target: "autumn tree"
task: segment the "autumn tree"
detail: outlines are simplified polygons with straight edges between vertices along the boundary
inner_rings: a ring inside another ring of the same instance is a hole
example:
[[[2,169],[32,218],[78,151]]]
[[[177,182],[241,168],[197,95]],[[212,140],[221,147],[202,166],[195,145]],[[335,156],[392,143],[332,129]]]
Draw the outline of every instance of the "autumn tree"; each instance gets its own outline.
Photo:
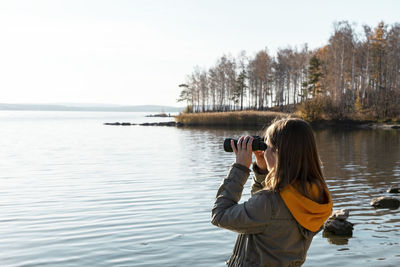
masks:
[[[248,83],[252,87],[252,91],[255,99],[254,104],[256,109],[263,109],[266,104],[266,97],[271,93],[270,89],[271,89],[269,82],[270,82],[269,76],[270,77],[272,69],[272,60],[266,49],[258,52],[254,59],[250,60],[249,67],[249,81],[251,78],[251,82]]]
[[[178,101],[183,101],[196,112],[215,111],[225,111],[237,109],[266,109],[278,106],[280,109],[291,110],[287,107],[303,106],[304,102],[315,103],[319,105],[306,107],[314,119],[321,117],[312,109],[319,109],[324,106],[325,115],[337,118],[343,118],[355,112],[363,112],[379,118],[384,118],[400,116],[400,25],[396,24],[389,26],[382,22],[374,29],[364,24],[362,34],[357,34],[351,24],[346,21],[341,21],[333,24],[333,32],[327,44],[314,50],[309,50],[306,43],[300,50],[294,47],[279,48],[275,56],[268,53],[267,49],[260,50],[252,56],[247,56],[243,50],[236,58],[229,55],[222,55],[213,66],[206,70],[195,67],[192,73],[186,77],[186,82],[179,86],[182,88]],[[309,101],[317,98],[321,101]]]

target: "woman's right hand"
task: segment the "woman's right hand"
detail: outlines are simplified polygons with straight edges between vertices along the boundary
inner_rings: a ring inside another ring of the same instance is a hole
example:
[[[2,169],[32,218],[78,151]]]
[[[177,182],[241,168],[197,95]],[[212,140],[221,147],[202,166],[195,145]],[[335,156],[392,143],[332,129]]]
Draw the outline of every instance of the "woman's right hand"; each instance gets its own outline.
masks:
[[[267,169],[267,166],[266,161],[264,157],[264,151],[263,151],[257,150],[259,151],[253,151],[255,155],[256,159],[256,163],[259,168],[264,171],[268,170]]]

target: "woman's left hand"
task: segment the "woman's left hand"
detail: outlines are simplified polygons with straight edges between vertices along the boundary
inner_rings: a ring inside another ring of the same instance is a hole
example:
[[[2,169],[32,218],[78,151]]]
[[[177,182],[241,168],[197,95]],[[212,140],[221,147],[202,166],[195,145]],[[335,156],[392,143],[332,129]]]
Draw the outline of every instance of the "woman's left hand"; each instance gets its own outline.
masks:
[[[252,162],[252,143],[254,139],[253,137],[247,136],[246,137],[242,136],[238,139],[237,146],[237,150],[232,139],[231,143],[231,146],[236,156],[236,163],[246,166],[249,169]]]

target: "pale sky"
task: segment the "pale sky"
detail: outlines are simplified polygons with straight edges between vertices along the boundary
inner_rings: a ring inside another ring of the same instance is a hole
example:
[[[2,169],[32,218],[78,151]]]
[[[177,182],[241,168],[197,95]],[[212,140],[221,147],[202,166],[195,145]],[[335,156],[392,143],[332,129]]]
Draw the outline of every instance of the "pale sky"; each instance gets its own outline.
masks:
[[[185,81],[185,75],[190,74],[195,65],[208,69],[224,54],[238,55],[241,50],[246,50],[249,56],[266,47],[273,55],[278,47],[301,46],[306,41],[311,49],[325,45],[333,29],[333,21],[349,20],[359,32],[363,23],[374,27],[382,20],[389,24],[400,22],[400,0],[336,0],[332,1],[312,0],[248,1],[230,0],[154,0],[132,1],[72,0],[63,1],[51,0],[0,0],[0,103],[61,103],[65,102],[103,104],[137,105],[150,104],[180,106],[176,103],[180,90],[177,85]]]

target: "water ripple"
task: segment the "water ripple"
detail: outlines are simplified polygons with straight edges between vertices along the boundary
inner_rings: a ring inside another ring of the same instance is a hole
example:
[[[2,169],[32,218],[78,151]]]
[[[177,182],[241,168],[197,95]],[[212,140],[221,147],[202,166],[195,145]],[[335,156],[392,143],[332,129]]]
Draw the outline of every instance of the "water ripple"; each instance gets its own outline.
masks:
[[[210,222],[210,214],[216,191],[234,159],[232,153],[226,153],[220,148],[223,138],[257,133],[252,131],[155,127],[106,128],[101,124],[105,121],[115,121],[120,115],[134,122],[136,114],[106,114],[68,113],[64,119],[36,113],[41,118],[34,120],[31,115],[19,114],[17,122],[12,119],[2,117],[0,163],[0,206],[2,210],[0,221],[0,261],[2,266],[224,266],[232,251],[236,234],[213,226]],[[335,209],[345,208],[350,210],[349,222],[354,223],[354,235],[339,244],[332,243],[320,233],[314,238],[304,266],[335,266],[339,265],[394,266],[399,262],[400,218],[399,210],[376,209],[368,205],[372,198],[390,195],[385,191],[389,186],[400,184],[400,135],[381,131],[357,131],[324,130],[315,132],[328,185],[331,191]],[[249,181],[246,185],[242,197],[243,202],[250,196]],[[79,114],[86,119],[79,119]]]

